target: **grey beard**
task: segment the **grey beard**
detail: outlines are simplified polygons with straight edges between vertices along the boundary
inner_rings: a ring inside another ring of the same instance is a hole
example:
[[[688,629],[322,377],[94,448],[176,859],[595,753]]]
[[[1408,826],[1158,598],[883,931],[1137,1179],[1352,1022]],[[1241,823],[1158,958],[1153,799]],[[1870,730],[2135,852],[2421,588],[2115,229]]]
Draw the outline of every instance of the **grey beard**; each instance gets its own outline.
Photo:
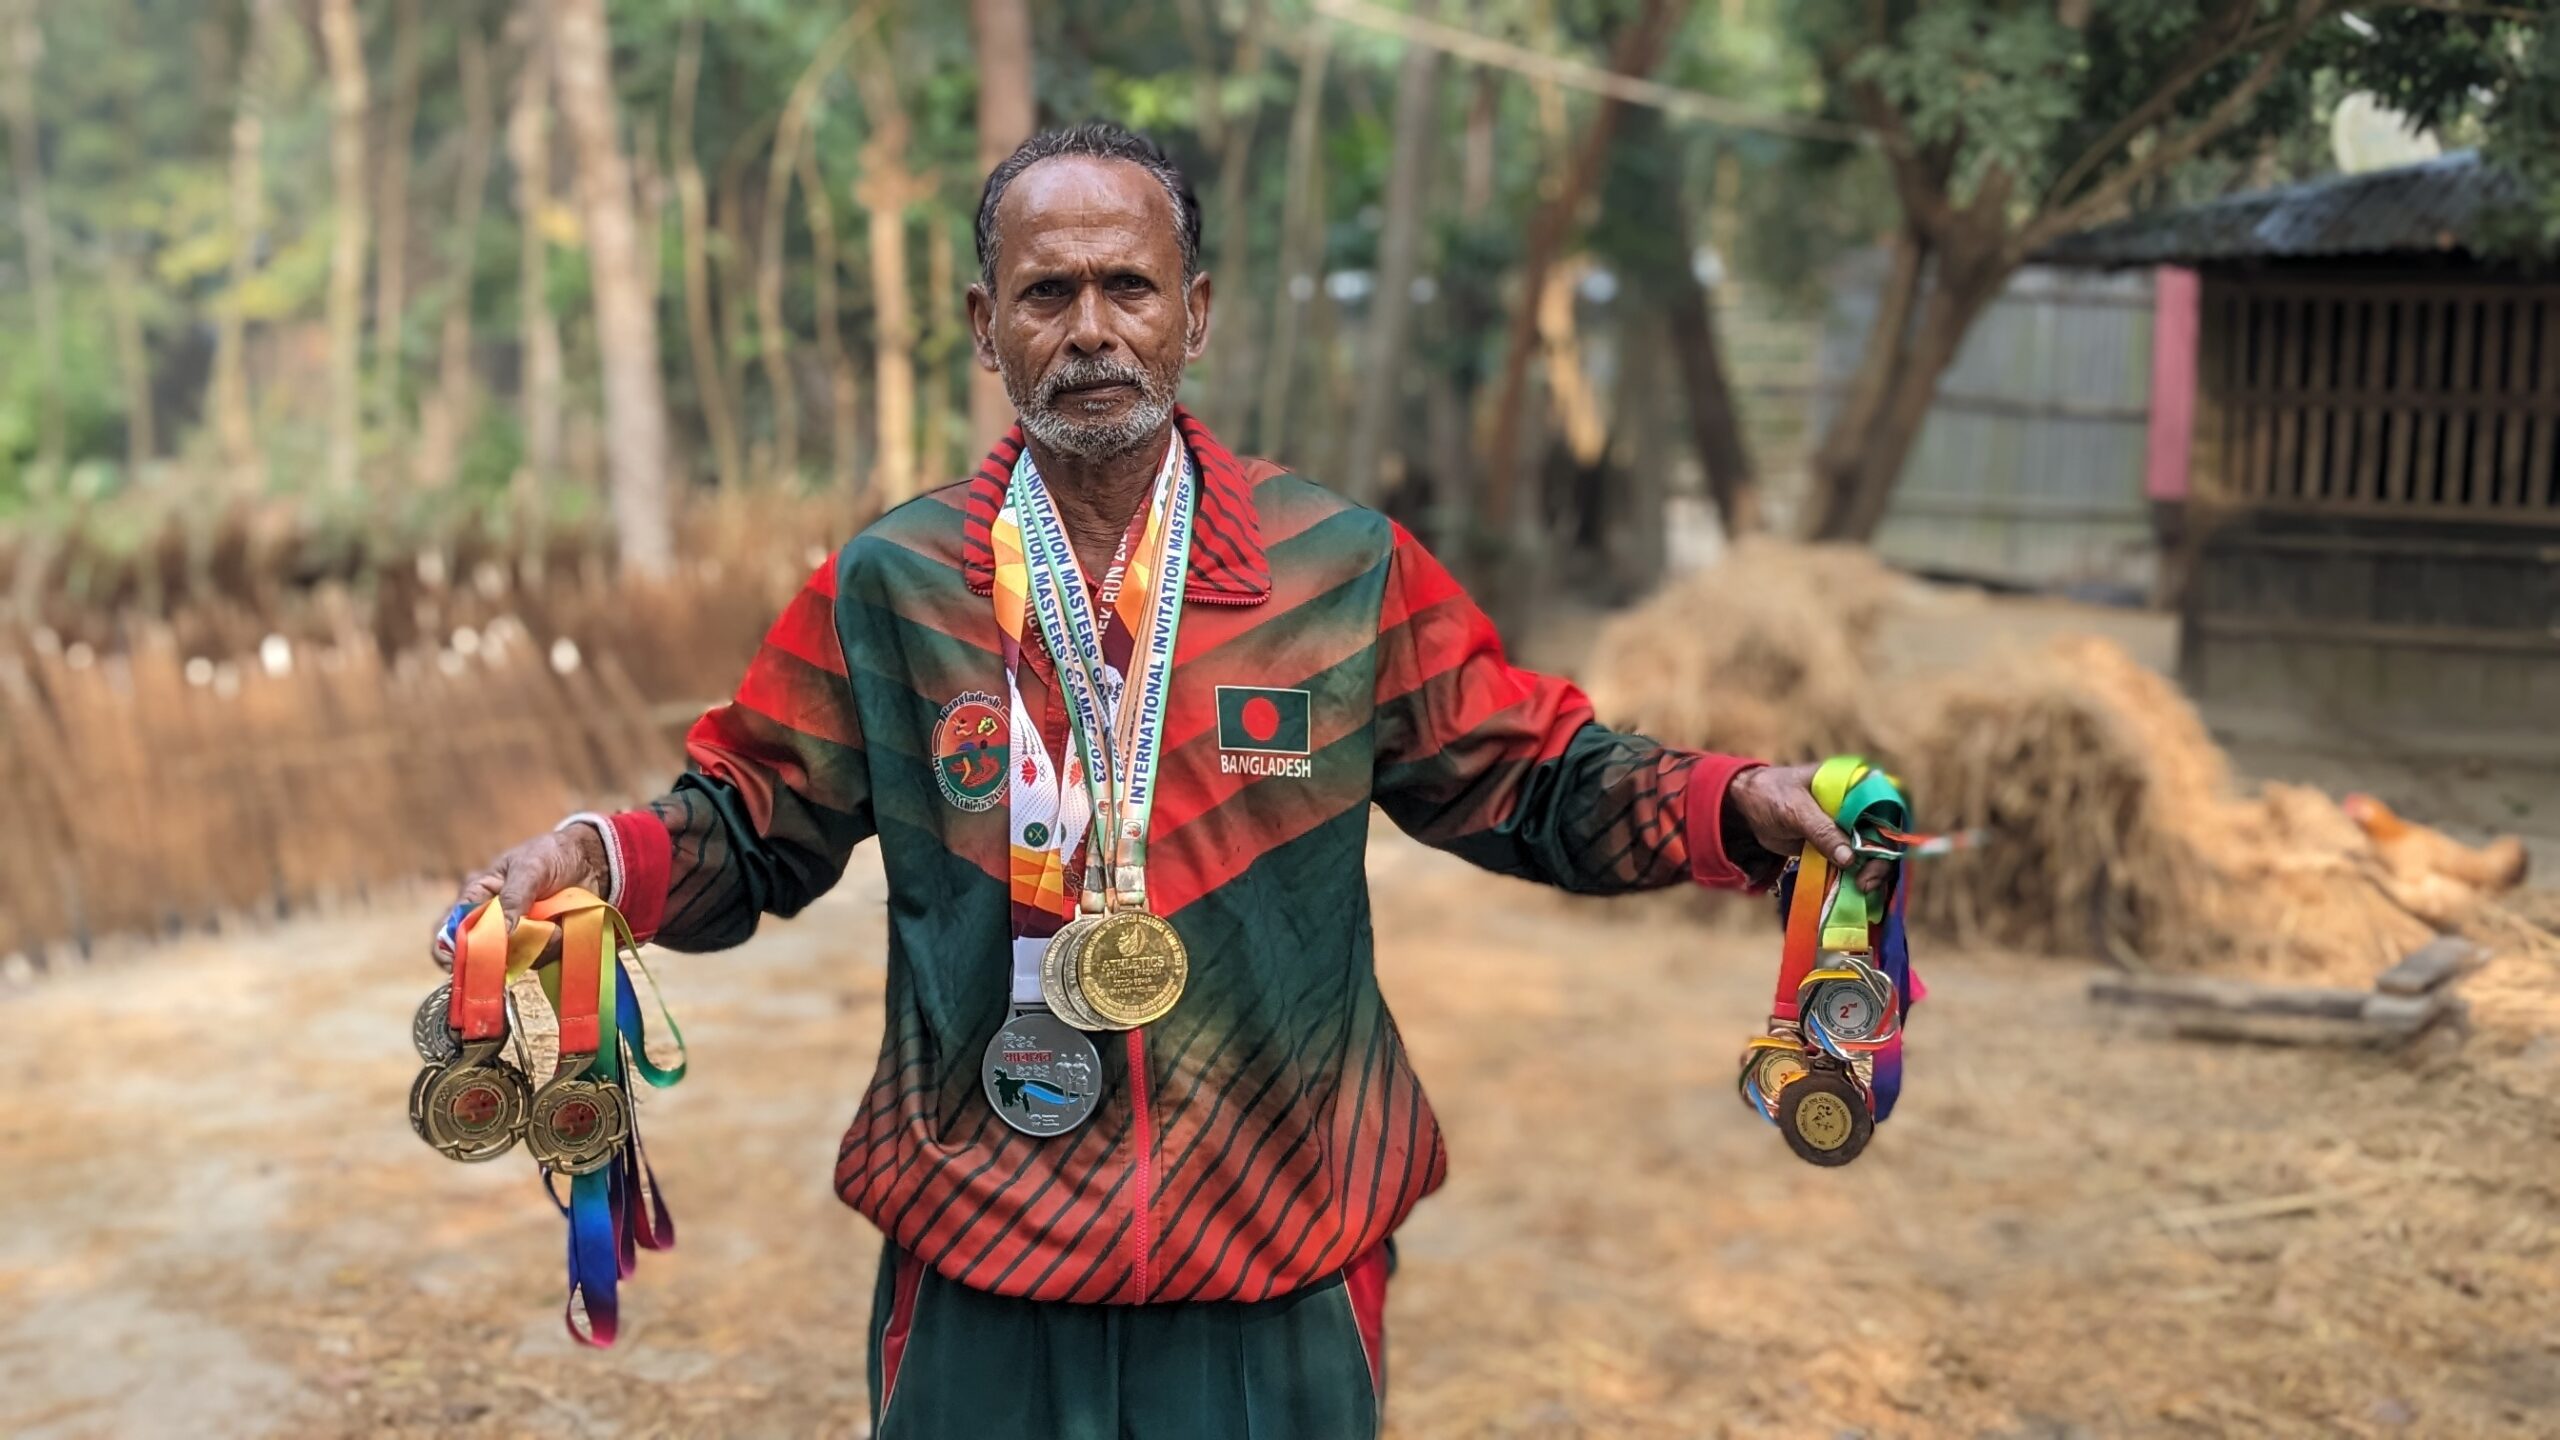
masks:
[[[1126,455],[1161,429],[1171,417],[1175,401],[1174,387],[1133,364],[1089,359],[1070,362],[1042,379],[1027,393],[1012,374],[1004,375],[1005,388],[1027,435],[1052,451],[1082,460],[1097,461]],[[1060,395],[1066,387],[1105,382],[1129,383],[1139,390],[1139,400],[1119,419],[1103,421],[1086,420],[1075,414],[1075,400]]]

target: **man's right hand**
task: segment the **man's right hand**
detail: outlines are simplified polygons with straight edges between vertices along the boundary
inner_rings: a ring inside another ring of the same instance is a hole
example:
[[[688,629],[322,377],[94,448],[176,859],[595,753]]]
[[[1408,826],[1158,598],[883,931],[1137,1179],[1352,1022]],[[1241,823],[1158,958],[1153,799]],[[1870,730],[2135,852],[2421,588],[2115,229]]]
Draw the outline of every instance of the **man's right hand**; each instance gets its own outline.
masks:
[[[462,887],[456,903],[475,908],[495,895],[509,928],[522,919],[527,909],[540,899],[574,887],[602,893],[610,881],[604,841],[592,824],[575,823],[526,841],[504,852],[485,870],[472,876]],[[431,952],[440,966],[450,967],[450,957],[440,953],[431,938]]]

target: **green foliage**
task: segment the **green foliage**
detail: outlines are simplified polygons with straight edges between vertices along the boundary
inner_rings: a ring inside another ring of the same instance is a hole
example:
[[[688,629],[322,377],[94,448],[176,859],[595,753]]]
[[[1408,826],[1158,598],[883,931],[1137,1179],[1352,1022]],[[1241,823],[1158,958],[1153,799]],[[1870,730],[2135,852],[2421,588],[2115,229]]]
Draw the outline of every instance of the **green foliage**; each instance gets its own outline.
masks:
[[[1959,206],[1994,172],[2012,181],[2011,216],[2016,222],[2090,194],[2129,168],[2148,181],[2141,197],[2172,202],[2242,178],[2297,175],[2327,169],[2327,113],[2347,93],[2368,92],[2427,128],[2489,135],[2493,155],[2528,170],[2554,151],[2560,125],[2536,97],[2547,80],[2551,21],[2519,19],[2522,9],[2331,4],[2297,26],[2298,0],[2090,0],[2080,29],[2065,25],[2060,5],[2012,0],[1940,0],[1875,7],[1842,0],[1814,0],[1791,10],[1794,32],[1843,92],[1871,86],[1927,170]],[[2208,137],[2185,164],[2163,169],[2154,156],[2192,134]]]

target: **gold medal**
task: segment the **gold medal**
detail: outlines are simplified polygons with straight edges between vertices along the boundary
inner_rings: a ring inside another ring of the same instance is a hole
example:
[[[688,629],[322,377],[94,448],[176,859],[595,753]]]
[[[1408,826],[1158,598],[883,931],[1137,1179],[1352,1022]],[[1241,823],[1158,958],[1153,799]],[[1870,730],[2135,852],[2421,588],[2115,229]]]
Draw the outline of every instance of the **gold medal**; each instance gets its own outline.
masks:
[[[559,1078],[544,1086],[532,1099],[523,1137],[536,1161],[552,1171],[575,1176],[602,1169],[619,1154],[630,1133],[630,1103],[620,1086],[588,1078]]]
[[[409,1104],[413,1128],[432,1148],[454,1160],[472,1164],[496,1158],[511,1149],[523,1135],[533,1092],[521,1069],[499,1057],[502,1038],[465,1043],[460,1058],[450,1064],[425,1068],[414,1081]]]
[[[1075,959],[1084,937],[1102,920],[1100,915],[1077,915],[1052,936],[1043,952],[1041,970],[1042,997],[1052,1014],[1065,1023],[1080,1030],[1095,1031],[1114,1028],[1084,1007],[1075,979]]]
[[[1158,1020],[1175,1008],[1188,982],[1187,948],[1169,922],[1141,909],[1122,909],[1101,917],[1082,939],[1074,956],[1074,988],[1086,1008],[1116,1029],[1136,1028]]]

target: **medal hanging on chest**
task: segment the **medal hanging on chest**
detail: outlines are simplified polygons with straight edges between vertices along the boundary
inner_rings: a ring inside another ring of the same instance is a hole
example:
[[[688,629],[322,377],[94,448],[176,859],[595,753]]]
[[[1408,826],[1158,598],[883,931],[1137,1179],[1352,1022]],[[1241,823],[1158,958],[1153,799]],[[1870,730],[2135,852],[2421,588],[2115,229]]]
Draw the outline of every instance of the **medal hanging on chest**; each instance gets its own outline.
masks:
[[[1160,1019],[1178,1004],[1190,974],[1187,950],[1175,927],[1149,910],[1145,882],[1146,852],[1188,559],[1194,503],[1187,455],[1177,439],[1169,449],[1149,504],[1100,587],[1088,587],[1058,513],[1027,453],[1019,460],[995,531],[998,560],[995,596],[1015,698],[1016,766],[1010,780],[1015,910],[1063,919],[1048,936],[1016,932],[1010,1017],[989,1044],[981,1072],[990,1103],[1008,1124],[1035,1136],[1063,1133],[1088,1117],[1098,1099],[1099,1057],[1090,1033],[1132,1029]],[[1020,693],[1025,633],[1036,623],[1068,716],[1066,753],[1054,764]],[[1080,898],[1071,901],[1063,874],[1080,841],[1085,858]],[[1076,1085],[1089,1073],[1095,1083],[1081,1100]]]

